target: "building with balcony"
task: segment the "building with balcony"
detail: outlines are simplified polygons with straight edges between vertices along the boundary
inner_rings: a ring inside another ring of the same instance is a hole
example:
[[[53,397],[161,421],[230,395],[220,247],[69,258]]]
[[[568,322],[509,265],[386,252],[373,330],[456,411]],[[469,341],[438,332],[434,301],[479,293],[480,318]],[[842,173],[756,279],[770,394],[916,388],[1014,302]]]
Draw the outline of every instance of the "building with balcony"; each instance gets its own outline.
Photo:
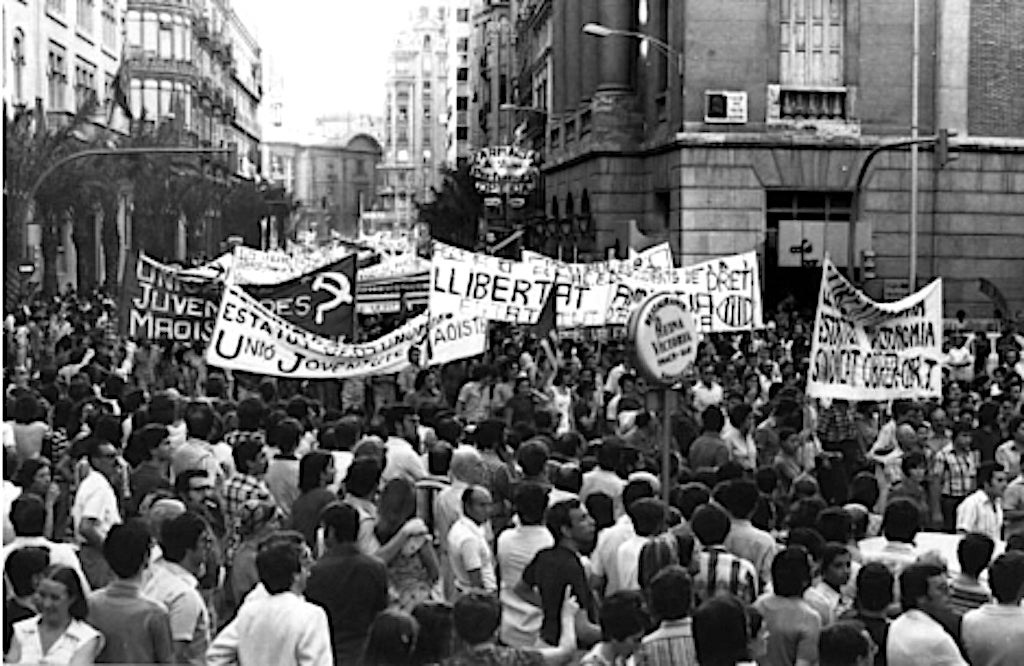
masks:
[[[648,0],[550,1],[551,69],[544,172],[548,215],[556,220],[577,220],[585,204],[593,227],[578,239],[579,255],[592,257],[667,240],[683,265],[734,252],[756,250],[760,258],[768,305],[792,293],[805,303],[814,302],[824,252],[876,297],[896,296],[907,291],[912,176],[909,150],[882,151],[871,164],[854,211],[857,175],[870,150],[911,135],[913,3],[878,0]],[[938,0],[920,5],[919,132],[932,137],[942,129],[958,131],[948,160],[927,145],[920,150],[917,251],[919,284],[942,275],[947,312],[964,307],[971,316],[989,316],[993,306],[979,290],[979,278],[989,279],[1005,296],[1012,313],[1024,309],[1024,176],[1024,72],[1019,65],[1019,36],[1024,28],[1024,4],[991,0]],[[518,49],[534,49],[530,7],[545,5],[542,0],[521,0],[515,10]],[[582,26],[592,21],[613,30],[641,32],[669,44],[670,52],[632,37],[584,35]],[[535,104],[534,91],[520,86],[518,104]],[[517,76],[535,81],[534,73],[522,66]],[[520,53],[519,63],[538,62],[531,53]]]
[[[393,214],[396,223],[404,221],[414,225],[417,219],[416,202],[426,202],[432,198],[434,189],[440,189],[448,148],[446,136],[447,44],[448,2],[421,5],[413,10],[408,26],[397,39],[389,61],[384,117],[382,160],[377,169],[376,210]]]
[[[357,131],[338,139],[314,143],[294,142],[264,142],[261,146],[264,174],[271,185],[281,185],[298,203],[297,217],[322,220],[326,223],[309,229],[322,239],[328,238],[331,230],[353,240],[358,234],[361,213],[370,208],[375,194],[378,174],[377,167],[381,159],[381,146],[371,134]]]
[[[105,126],[108,121],[106,109],[112,102],[114,80],[121,64],[122,44],[122,22],[127,0],[38,0],[29,2],[10,0],[3,2],[3,98],[5,110],[9,117],[22,110],[39,108],[44,112],[51,127],[70,118],[82,104],[94,96],[99,104],[96,114],[90,120],[96,126]],[[72,237],[71,225],[67,223],[58,235],[56,268],[59,285],[76,284],[78,256]],[[23,255],[35,264],[36,272],[32,279],[38,281],[42,273],[41,228],[32,221],[21,236]],[[103,266],[101,244],[93,243],[94,265],[99,272]],[[123,210],[118,214],[123,223]]]
[[[226,165],[229,173],[251,179],[258,173],[260,129],[258,109],[263,93],[261,55],[259,46],[226,0],[184,0],[178,3],[155,0],[129,0],[127,4],[126,27],[128,69],[131,79],[130,100],[133,116],[158,124],[173,119],[183,129],[188,140],[200,146],[235,147],[239,156],[236,164]]]

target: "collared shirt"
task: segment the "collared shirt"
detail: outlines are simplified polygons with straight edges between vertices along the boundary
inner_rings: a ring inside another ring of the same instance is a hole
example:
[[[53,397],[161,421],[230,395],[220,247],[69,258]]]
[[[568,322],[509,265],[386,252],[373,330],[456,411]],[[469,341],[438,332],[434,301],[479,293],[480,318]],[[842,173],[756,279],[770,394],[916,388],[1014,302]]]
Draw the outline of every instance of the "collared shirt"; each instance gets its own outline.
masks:
[[[859,545],[864,564],[872,562],[879,562],[887,566],[897,578],[905,568],[916,561],[920,554],[915,545],[909,543],[890,541],[884,537],[873,537],[861,541]]]
[[[840,592],[834,589],[824,581],[819,581],[804,592],[804,599],[821,617],[823,626],[828,626],[837,620],[840,615],[852,607],[852,601]]]
[[[489,386],[477,381],[469,381],[459,390],[456,406],[456,413],[467,423],[474,424],[489,418],[494,389],[493,385]]]
[[[1002,604],[990,603],[968,612],[963,616],[962,631],[962,639],[967,656],[975,666],[1012,666],[1020,663],[1024,655],[1024,607],[1014,604]]]
[[[331,666],[334,662],[327,615],[323,608],[309,602],[290,590],[243,605],[237,616],[215,639],[207,654],[207,663],[211,666],[234,664],[271,664],[283,666]]]
[[[479,569],[484,592],[492,593],[497,591],[497,581],[494,565],[494,560],[484,527],[464,516],[455,522],[448,534],[447,542],[449,558],[454,576],[454,585],[459,592],[466,593],[475,589],[469,578],[469,572]]]
[[[780,547],[774,538],[767,532],[753,526],[750,520],[740,519],[733,519],[731,523],[731,527],[723,545],[730,552],[752,563],[757,570],[760,584],[765,585],[771,578],[771,564]]]
[[[165,605],[169,611],[172,637],[173,641],[189,643],[185,654],[188,665],[203,666],[205,662],[205,654],[210,638],[210,617],[202,596],[199,591],[196,577],[177,563],[161,558],[151,568],[151,575],[143,588],[143,594]]]
[[[101,633],[82,620],[73,619],[63,633],[50,645],[49,649],[44,652],[39,631],[40,615],[13,624],[13,633],[20,647],[20,664],[68,664],[78,651],[90,641],[98,638],[95,654],[85,655],[89,658],[87,663],[91,663],[103,647],[105,639]]]
[[[922,611],[915,609],[906,611],[891,623],[886,646],[888,665],[893,666],[967,666],[954,640],[939,623]]]
[[[955,497],[967,497],[974,489],[977,466],[977,453],[972,451],[961,452],[950,443],[935,455],[931,476],[939,482],[941,495]]]
[[[396,478],[402,478],[414,484],[428,475],[422,460],[409,442],[404,439],[392,436],[385,442],[386,452],[386,463],[381,476],[382,482],[386,482]]]
[[[1006,512],[1024,510],[1024,473],[1009,483],[1003,495],[1003,503],[1004,517]],[[1006,537],[1016,534],[1024,534],[1024,518],[1019,518],[1015,519],[1005,518]]]
[[[728,446],[731,460],[738,463],[745,469],[754,470],[757,465],[757,448],[751,433],[744,434],[732,424],[727,422],[723,428],[721,435],[723,440]]]
[[[728,594],[738,597],[746,603],[752,603],[758,595],[758,575],[754,565],[745,559],[734,555],[721,546],[709,546],[696,555],[695,563],[697,571],[693,578],[693,588],[697,605],[720,594]]]
[[[497,538],[496,557],[501,578],[500,597],[502,608],[500,636],[503,643],[507,645],[525,647],[535,644],[538,637],[543,616],[542,610],[522,599],[512,590],[522,577],[523,572],[538,553],[554,544],[554,538],[545,525],[523,525],[503,531]]]
[[[608,583],[605,592],[606,596],[619,591],[618,560],[618,547],[631,537],[635,536],[635,531],[631,519],[626,515],[622,515],[617,519],[616,523],[600,532],[597,538],[597,543],[591,557],[591,563],[593,574],[598,577],[604,577]]]
[[[641,645],[634,654],[635,666],[698,666],[692,631],[692,619],[687,617],[679,620],[669,620],[663,621],[658,629],[642,639]]]
[[[97,660],[104,663],[170,663],[174,661],[174,651],[168,610],[164,605],[142,594],[140,583],[124,580],[114,580],[105,587],[91,594],[88,599],[89,605],[88,623],[102,633],[106,639],[106,643]]]
[[[956,530],[966,532],[978,532],[988,536],[995,541],[1001,541],[1003,521],[1003,510],[999,498],[990,498],[984,491],[979,489],[963,500],[957,508],[956,517]]]
[[[79,531],[83,520],[91,518],[97,520],[96,527],[100,535],[104,538],[111,527],[122,522],[115,492],[106,476],[96,470],[90,469],[89,473],[81,482],[75,495],[71,513],[75,534],[82,538]]]
[[[641,589],[639,581],[640,554],[650,538],[634,534],[625,540],[618,548],[616,552],[616,565],[618,582],[615,588],[619,591],[636,591]]]

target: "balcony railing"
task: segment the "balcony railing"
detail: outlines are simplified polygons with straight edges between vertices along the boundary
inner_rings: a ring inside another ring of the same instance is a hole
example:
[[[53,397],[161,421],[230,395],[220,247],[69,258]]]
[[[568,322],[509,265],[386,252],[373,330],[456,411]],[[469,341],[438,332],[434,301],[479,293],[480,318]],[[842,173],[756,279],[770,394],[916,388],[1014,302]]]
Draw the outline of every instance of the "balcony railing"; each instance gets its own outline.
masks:
[[[128,54],[133,74],[137,72],[175,74],[186,77],[193,77],[198,76],[198,70],[195,64],[190,61],[176,60],[155,56],[151,53],[144,53],[140,51],[129,50]]]
[[[847,122],[853,119],[853,99],[852,90],[847,87],[809,86],[794,86],[774,84],[768,86],[767,109],[767,119],[769,123],[797,123],[805,121],[820,121]]]

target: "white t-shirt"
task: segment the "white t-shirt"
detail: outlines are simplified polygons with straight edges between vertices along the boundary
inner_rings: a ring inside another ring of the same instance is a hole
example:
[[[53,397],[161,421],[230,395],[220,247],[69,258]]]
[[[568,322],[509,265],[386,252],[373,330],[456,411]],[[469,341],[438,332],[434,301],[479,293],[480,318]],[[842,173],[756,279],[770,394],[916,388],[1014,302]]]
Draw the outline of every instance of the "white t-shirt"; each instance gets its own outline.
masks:
[[[647,537],[638,536],[634,534],[624,541],[618,548],[616,552],[617,568],[617,591],[633,591],[640,590],[639,577],[639,559],[641,551],[648,541]]]
[[[75,495],[71,511],[75,535],[81,536],[79,531],[82,521],[88,518],[96,519],[98,532],[104,538],[111,527],[122,522],[115,492],[107,478],[97,470],[90,470],[89,474],[83,479]]]
[[[525,525],[504,531],[498,536],[496,557],[501,575],[500,599],[502,610],[500,637],[505,644],[515,647],[533,647],[538,638],[543,616],[542,610],[522,599],[512,590],[521,578],[524,570],[538,552],[555,544],[549,529],[542,525]]]
[[[494,558],[490,548],[484,527],[475,523],[467,517],[462,516],[452,526],[447,536],[448,551],[456,589],[461,593],[472,591],[473,587],[469,580],[468,572],[476,570],[480,570],[484,592],[492,593],[497,591],[497,580],[494,565]]]

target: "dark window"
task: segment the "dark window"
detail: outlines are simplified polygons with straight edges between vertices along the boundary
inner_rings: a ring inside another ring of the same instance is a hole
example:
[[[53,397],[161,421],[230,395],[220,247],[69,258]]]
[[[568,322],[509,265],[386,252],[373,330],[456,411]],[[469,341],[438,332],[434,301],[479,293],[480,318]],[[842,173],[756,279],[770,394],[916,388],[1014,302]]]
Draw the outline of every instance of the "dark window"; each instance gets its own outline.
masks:
[[[469,48],[469,38],[457,38],[457,52],[462,53],[468,52]]]
[[[458,22],[468,22],[469,18],[469,10],[464,8],[459,8],[461,9],[457,9],[457,13],[456,17]]]
[[[457,81],[468,81],[469,77],[469,69],[465,67],[461,67],[457,69]]]
[[[456,110],[468,110],[468,96],[458,96],[456,102]]]
[[[456,136],[457,140],[468,140],[468,127],[464,126],[457,127]]]

